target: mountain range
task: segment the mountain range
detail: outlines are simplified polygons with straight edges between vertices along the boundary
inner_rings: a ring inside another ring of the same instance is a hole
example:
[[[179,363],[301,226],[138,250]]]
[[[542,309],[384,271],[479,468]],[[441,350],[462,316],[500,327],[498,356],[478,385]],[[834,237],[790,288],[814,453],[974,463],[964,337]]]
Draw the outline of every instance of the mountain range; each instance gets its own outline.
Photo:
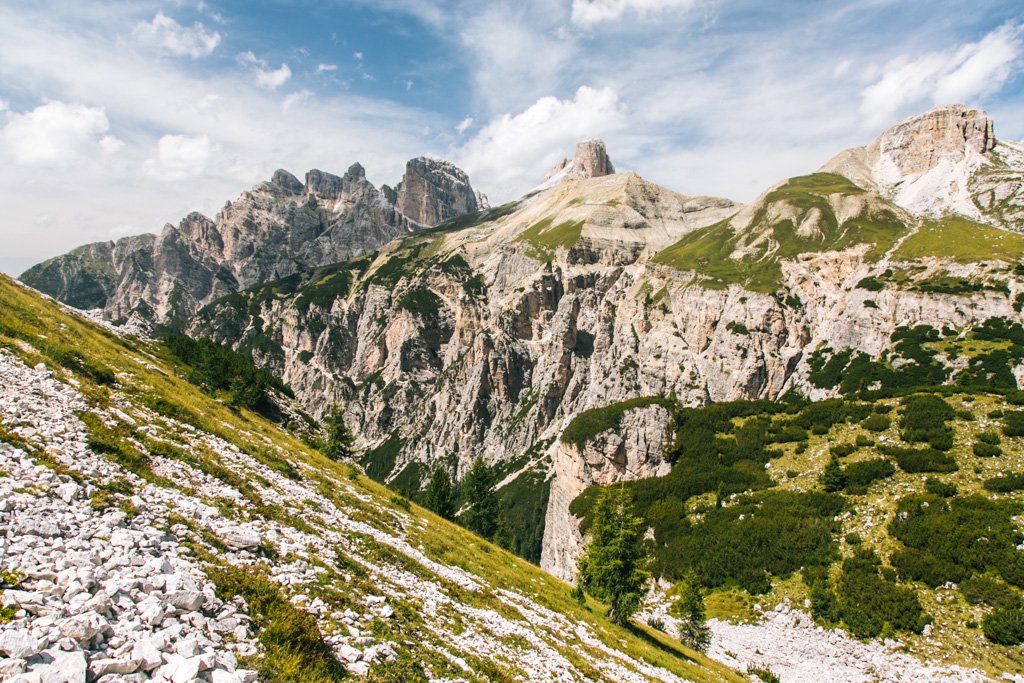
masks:
[[[411,160],[395,189],[370,185],[359,163],[341,176],[310,170],[302,182],[283,169],[227,205],[212,219],[194,212],[160,233],[85,246],[35,266],[20,277],[26,285],[115,325],[156,334],[168,331],[215,341],[237,352],[288,385],[300,412],[321,421],[337,406],[355,438],[357,462],[369,476],[416,500],[439,467],[457,481],[481,458],[496,471],[505,545],[560,578],[572,581],[583,546],[586,491],[615,483],[671,480],[688,410],[717,404],[822,402],[841,397],[877,400],[929,373],[927,385],[1015,390],[1024,377],[1024,361],[1016,337],[1024,290],[1024,145],[997,139],[992,119],[979,110],[952,104],[898,123],[865,147],[842,151],[814,172],[780,181],[747,204],[716,197],[683,195],[615,168],[601,140],[584,140],[525,197],[493,208],[454,165],[427,157]],[[999,356],[991,367],[961,349],[969,342]],[[792,467],[794,486],[825,465],[818,461]],[[967,660],[967,666],[1020,674],[1020,667]],[[811,452],[825,454],[829,444],[811,440]],[[978,482],[993,474],[983,462]],[[914,652],[934,654],[923,640]],[[969,443],[975,432],[955,432]]]

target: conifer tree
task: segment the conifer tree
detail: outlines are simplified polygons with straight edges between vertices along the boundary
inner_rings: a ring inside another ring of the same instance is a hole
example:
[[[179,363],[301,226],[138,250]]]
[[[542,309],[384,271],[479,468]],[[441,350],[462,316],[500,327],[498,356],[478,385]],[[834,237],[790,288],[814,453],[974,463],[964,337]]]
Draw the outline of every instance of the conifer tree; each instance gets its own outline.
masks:
[[[344,421],[343,412],[336,406],[328,416],[325,422],[326,437],[322,451],[328,458],[336,461],[352,457],[353,451],[354,438]]]
[[[828,463],[824,469],[820,479],[825,491],[830,493],[842,490],[845,486],[847,481],[847,477],[836,455],[832,455]]]
[[[609,605],[608,617],[615,623],[625,624],[639,607],[648,573],[642,568],[648,557],[643,539],[643,520],[634,514],[632,500],[626,489],[619,487],[612,489],[602,489],[595,504],[590,532],[591,539],[579,564],[578,581],[579,588]]]
[[[493,538],[497,525],[497,499],[493,489],[495,483],[493,471],[481,458],[477,458],[464,479],[462,486],[466,508],[460,517],[461,523],[468,529],[487,539]]]
[[[671,605],[670,614],[678,620],[680,640],[683,644],[693,649],[703,652],[710,643],[711,635],[710,629],[707,624],[704,603],[704,595],[698,576],[692,570],[679,585],[679,598]]]
[[[450,477],[446,469],[442,467],[436,467],[433,472],[424,496],[424,505],[438,515],[447,519],[451,519],[455,511],[455,491]]]

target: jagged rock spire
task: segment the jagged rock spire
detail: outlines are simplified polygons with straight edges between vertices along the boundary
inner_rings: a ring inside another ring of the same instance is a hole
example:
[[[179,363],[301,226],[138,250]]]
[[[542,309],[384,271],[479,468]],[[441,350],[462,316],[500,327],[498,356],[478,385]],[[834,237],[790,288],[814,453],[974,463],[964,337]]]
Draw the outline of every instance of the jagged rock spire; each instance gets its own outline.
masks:
[[[607,153],[604,141],[596,138],[592,138],[579,142],[576,146],[574,158],[570,161],[567,157],[554,166],[547,174],[542,181],[542,185],[547,186],[556,184],[567,178],[586,178],[599,177],[614,174],[615,169]]]

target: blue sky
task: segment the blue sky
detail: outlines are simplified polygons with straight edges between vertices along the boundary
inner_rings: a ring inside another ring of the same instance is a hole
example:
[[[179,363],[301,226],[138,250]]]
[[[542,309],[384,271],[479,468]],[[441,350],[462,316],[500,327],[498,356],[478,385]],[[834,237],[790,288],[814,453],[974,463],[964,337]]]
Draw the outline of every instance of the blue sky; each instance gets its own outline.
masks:
[[[616,165],[684,193],[722,195],[746,202],[779,179],[813,170],[843,148],[866,143],[902,118],[954,100],[984,108],[994,117],[999,138],[1024,139],[1024,10],[1019,1],[870,0],[813,2],[740,0],[319,0],[315,2],[187,0],[45,1],[0,7],[0,181],[4,210],[0,217],[0,270],[12,273],[82,243],[159,230],[195,208],[212,215],[228,200],[283,166],[299,176],[312,167],[340,173],[359,160],[376,184],[398,182],[406,159],[425,154],[450,158],[468,171],[475,186],[497,203],[523,194],[582,137],[603,136]]]

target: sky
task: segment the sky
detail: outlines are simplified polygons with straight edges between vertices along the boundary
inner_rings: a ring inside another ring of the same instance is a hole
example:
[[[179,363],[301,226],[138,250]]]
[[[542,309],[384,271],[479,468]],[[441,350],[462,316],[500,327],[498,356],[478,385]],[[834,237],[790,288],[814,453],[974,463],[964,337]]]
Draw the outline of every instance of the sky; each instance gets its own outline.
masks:
[[[300,177],[312,167],[339,174],[359,160],[373,183],[396,185],[409,158],[425,155],[451,159],[469,173],[472,183],[496,204],[523,195],[582,138],[602,137],[616,166],[686,194],[712,194],[747,202],[778,180],[813,171],[841,149],[866,144],[904,117],[958,101],[990,112],[1000,139],[1024,139],[1024,7],[1019,0],[816,0],[309,0],[121,0],[108,2],[39,0],[0,3],[0,271],[14,274],[77,245],[159,230],[195,209],[212,216],[228,201],[283,167]]]

